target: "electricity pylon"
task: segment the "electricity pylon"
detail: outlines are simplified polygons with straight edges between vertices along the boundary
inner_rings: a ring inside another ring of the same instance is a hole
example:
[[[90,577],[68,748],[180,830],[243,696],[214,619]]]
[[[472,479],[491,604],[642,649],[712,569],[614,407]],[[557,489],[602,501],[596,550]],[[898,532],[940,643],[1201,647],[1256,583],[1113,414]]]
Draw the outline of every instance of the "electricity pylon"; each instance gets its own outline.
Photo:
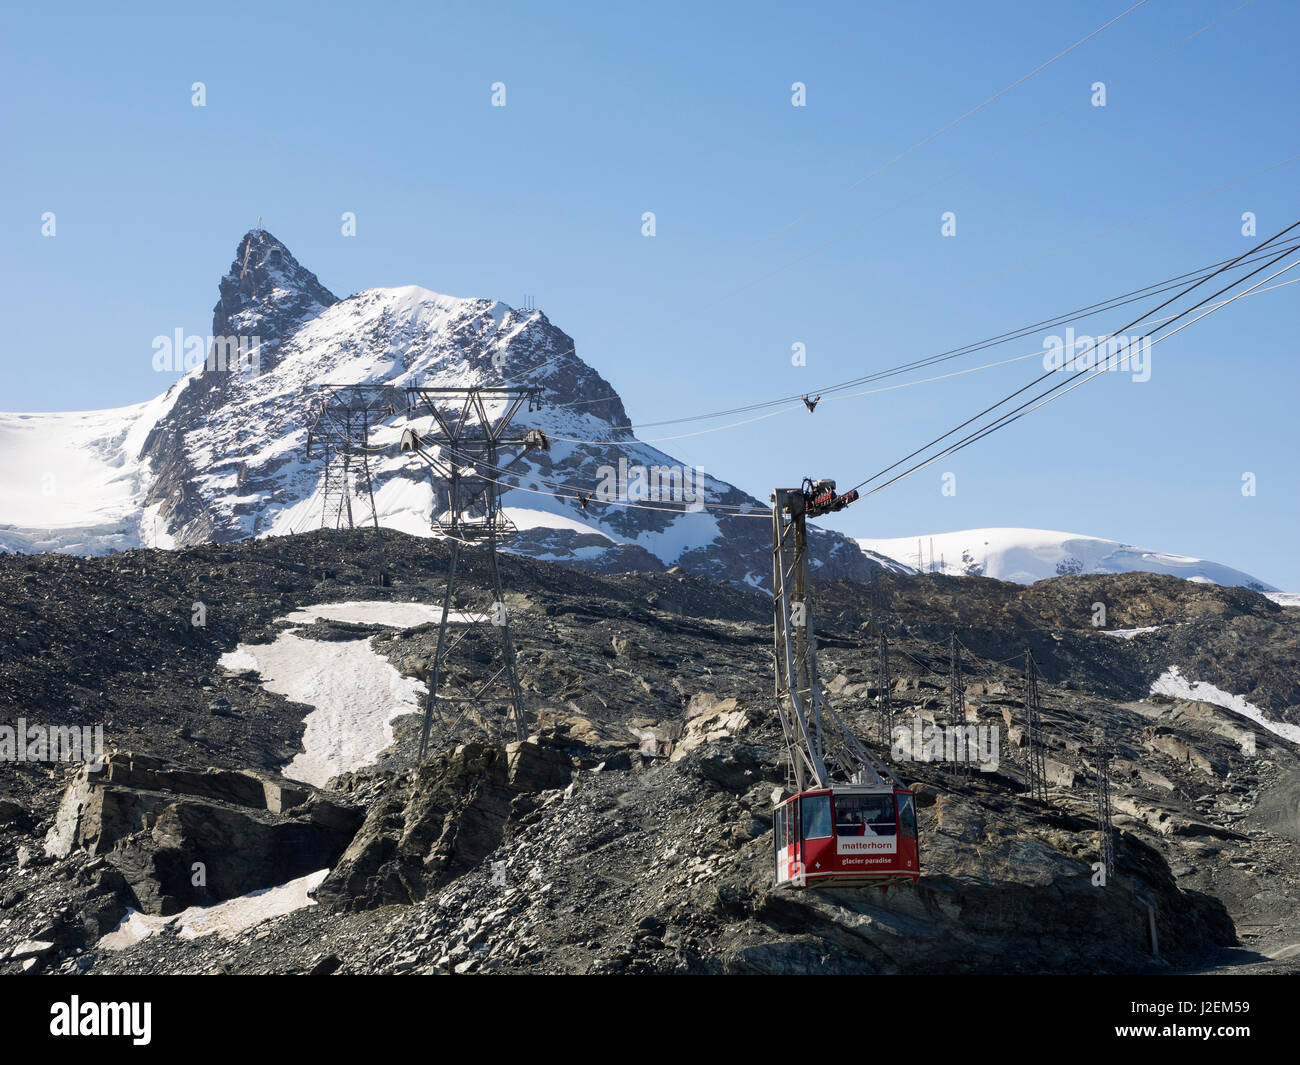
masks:
[[[881,743],[888,748],[893,742],[894,721],[888,653],[888,637],[882,626],[878,639],[878,660],[877,664],[879,699],[879,717],[882,736]]]
[[[376,384],[322,385],[314,401],[314,420],[308,428],[306,454],[312,458],[313,446],[320,448],[323,461],[321,528],[350,529],[370,523],[380,536],[368,456],[377,450],[370,445],[370,430],[385,418],[397,414],[398,391],[390,386]],[[360,509],[360,515],[353,507],[354,496]]]
[[[1025,778],[1026,792],[1031,798],[1046,802],[1048,798],[1045,768],[1045,750],[1042,732],[1041,713],[1037,665],[1031,649],[1026,651],[1025,739]]]
[[[971,763],[967,740],[969,735],[966,727],[965,690],[956,635],[952,633],[950,646],[949,726],[954,732],[954,753],[957,760],[952,769],[953,774],[969,777],[971,770]]]
[[[498,547],[516,530],[501,508],[501,494],[510,487],[499,478],[529,450],[549,450],[549,440],[539,428],[508,436],[510,424],[525,403],[530,411],[538,405],[541,388],[535,387],[410,387],[406,390],[408,414],[420,409],[432,419],[428,430],[404,429],[400,450],[416,455],[428,465],[434,485],[432,526],[451,546],[435,655],[429,669],[428,695],[420,742],[420,758],[425,757],[435,716],[450,736],[463,717],[472,714],[490,735],[495,728],[488,711],[503,707],[518,741],[527,738],[527,722],[499,566]],[[457,575],[466,549],[481,546],[491,600],[456,605]],[[461,659],[452,659],[458,648],[466,652]],[[458,631],[449,639],[451,625]]]
[[[1110,884],[1115,877],[1116,871],[1115,862],[1113,821],[1110,790],[1110,773],[1113,750],[1111,743],[1104,729],[1098,727],[1094,732],[1094,745],[1086,751],[1093,759],[1096,767],[1096,794],[1095,799],[1098,824],[1099,846],[1099,856],[1105,883]]]

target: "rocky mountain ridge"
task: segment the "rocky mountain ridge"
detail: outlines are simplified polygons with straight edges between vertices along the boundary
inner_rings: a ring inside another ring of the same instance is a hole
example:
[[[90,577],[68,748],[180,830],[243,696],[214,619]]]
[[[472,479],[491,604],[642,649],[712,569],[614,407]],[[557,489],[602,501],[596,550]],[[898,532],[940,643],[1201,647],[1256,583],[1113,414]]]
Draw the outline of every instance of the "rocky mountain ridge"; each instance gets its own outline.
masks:
[[[59,489],[69,498],[94,496],[87,484],[132,469],[140,486],[132,497],[114,496],[113,525],[105,529],[106,513],[70,511],[61,528],[0,530],[0,542],[21,550],[105,550],[140,545],[174,547],[301,531],[322,525],[322,459],[305,455],[307,429],[319,406],[317,389],[324,384],[386,384],[398,398],[393,412],[372,428],[369,459],[379,521],[383,526],[428,536],[434,495],[427,467],[397,446],[408,423],[425,433],[431,420],[408,422],[402,398],[405,386],[456,387],[509,383],[539,386],[540,406],[520,413],[515,425],[547,432],[551,450],[530,453],[512,469],[503,505],[519,530],[509,550],[603,572],[683,568],[687,571],[757,586],[771,578],[766,503],[637,439],[616,390],[576,354],[574,342],[539,311],[516,309],[494,300],[453,298],[413,286],[370,290],[339,300],[268,231],[246,233],[219,288],[208,357],[156,401],[116,412],[97,412],[90,436],[69,441],[45,415],[24,416],[22,442],[35,455],[68,452],[65,465],[88,483]],[[683,510],[688,499],[641,504],[630,488],[608,501],[595,488],[635,468],[674,470],[705,506]],[[820,530],[812,538],[814,567],[830,576],[863,577],[877,564],[844,535]]]

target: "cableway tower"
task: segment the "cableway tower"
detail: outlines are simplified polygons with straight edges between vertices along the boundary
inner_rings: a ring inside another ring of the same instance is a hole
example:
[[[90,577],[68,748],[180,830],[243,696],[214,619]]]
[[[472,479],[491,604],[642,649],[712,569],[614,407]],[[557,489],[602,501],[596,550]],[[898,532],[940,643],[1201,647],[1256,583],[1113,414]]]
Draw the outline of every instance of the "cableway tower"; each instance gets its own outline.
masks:
[[[856,491],[836,495],[834,481],[805,479],[799,489],[778,489],[772,494],[775,692],[793,778],[793,794],[776,802],[773,825],[777,885],[793,887],[856,886],[919,878],[919,854],[913,793],[869,752],[830,705],[818,677],[810,597],[806,520],[843,509],[858,498]]]

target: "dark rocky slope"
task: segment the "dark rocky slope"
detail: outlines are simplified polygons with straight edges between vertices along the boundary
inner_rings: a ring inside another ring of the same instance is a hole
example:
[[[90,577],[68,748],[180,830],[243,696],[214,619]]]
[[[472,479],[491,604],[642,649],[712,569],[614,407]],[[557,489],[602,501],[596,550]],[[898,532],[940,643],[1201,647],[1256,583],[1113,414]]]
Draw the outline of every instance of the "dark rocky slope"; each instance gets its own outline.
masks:
[[[779,731],[772,719],[769,602],[765,596],[683,573],[595,575],[521,558],[506,559],[505,574],[536,737],[521,747],[498,747],[471,716],[425,767],[415,767],[416,717],[397,718],[395,743],[376,764],[341,777],[324,793],[274,776],[299,746],[306,710],[215,664],[239,642],[269,642],[294,608],[325,601],[385,598],[436,602],[446,556],[440,545],[394,534],[380,547],[365,533],[315,535],[81,560],[55,556],[0,559],[0,721],[103,722],[110,748],[134,754],[114,782],[116,808],[159,812],[45,853],[60,804],[81,779],[75,768],[26,763],[0,765],[0,956],[0,971],[206,972],[639,971],[1126,971],[1157,965],[1212,966],[1226,946],[1261,968],[1294,968],[1300,908],[1296,748],[1218,707],[1144,697],[1147,685],[1169,665],[1248,697],[1285,719],[1295,714],[1283,678],[1296,676],[1297,616],[1252,593],[1141,575],[1059,579],[1025,588],[977,578],[892,577],[819,586],[823,674],[837,707],[875,742],[871,614],[892,634],[895,705],[903,716],[944,720],[947,639],[954,630],[967,648],[967,720],[1003,726],[1000,769],[964,780],[921,762],[897,767],[919,790],[924,875],[917,889],[789,893],[770,886],[770,792],[784,782]],[[233,862],[238,839],[276,838],[295,824],[315,825],[332,871],[312,906],[230,938],[158,935],[117,953],[96,945],[130,908],[161,911],[290,876],[251,845]],[[1024,647],[1033,646],[1043,671],[1052,804],[1034,804],[1021,794],[1019,679]],[[1093,887],[1092,734],[1103,722],[1118,750],[1113,770],[1119,870],[1108,888]],[[319,640],[363,635],[401,671],[419,676],[432,652],[435,626],[407,629],[317,622],[299,633]],[[225,868],[201,900],[185,897],[168,875],[210,842],[198,829],[207,822],[225,827],[202,860]],[[1093,601],[1110,603],[1110,627],[1167,626],[1134,641],[1098,634],[1089,623]],[[673,750],[669,759],[642,755],[647,734]],[[266,805],[274,788],[300,788],[305,798]],[[1148,905],[1155,911],[1161,959],[1151,958]],[[206,627],[191,625],[195,602],[206,604]]]

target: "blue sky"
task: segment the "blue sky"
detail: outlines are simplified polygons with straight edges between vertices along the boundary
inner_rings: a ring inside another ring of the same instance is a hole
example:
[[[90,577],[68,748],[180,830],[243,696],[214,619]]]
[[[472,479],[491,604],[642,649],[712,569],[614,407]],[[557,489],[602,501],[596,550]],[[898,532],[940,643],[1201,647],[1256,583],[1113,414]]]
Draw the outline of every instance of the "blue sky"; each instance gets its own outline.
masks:
[[[0,316],[7,336],[0,410],[86,409],[140,402],[171,383],[151,368],[153,336],[209,332],[217,282],[257,217],[338,295],[399,283],[520,304],[527,293],[621,393],[634,423],[710,411],[823,386],[1001,332],[1244,252],[1241,215],[1252,211],[1262,237],[1300,218],[1296,195],[1300,147],[1292,57],[1300,10],[1284,0],[1152,0],[1044,71],[851,191],[845,189],[1130,6],[1129,3],[612,4],[229,4],[188,15],[161,4],[6,11],[0,43],[0,130],[6,150],[0,232]],[[1149,382],[1111,374],[829,521],[852,536],[896,536],[991,525],[1055,528],[1213,558],[1286,589],[1300,589],[1296,328],[1300,285],[1245,299],[1155,348]],[[807,473],[853,484],[1031,378],[1035,360],[662,444],[664,449],[760,496]],[[961,365],[1026,353],[1039,345],[1022,341]],[[1107,83],[1107,107],[1089,105],[1095,81]],[[340,235],[342,212],[356,212],[357,236]],[[807,84],[807,107],[791,106],[793,82]],[[956,213],[957,235],[941,237],[942,212]],[[206,83],[206,107],[190,106],[193,82]],[[506,107],[491,107],[492,83],[506,83]],[[642,212],[656,213],[656,236],[641,236]],[[56,212],[57,236],[40,235],[45,211]],[[793,343],[806,345],[807,366],[791,366]],[[1256,474],[1257,495],[1242,496],[1242,473]],[[1089,324],[1098,332],[1126,324],[1113,315]],[[956,474],[956,495],[940,492],[943,472]],[[697,422],[643,437],[708,428]]]

